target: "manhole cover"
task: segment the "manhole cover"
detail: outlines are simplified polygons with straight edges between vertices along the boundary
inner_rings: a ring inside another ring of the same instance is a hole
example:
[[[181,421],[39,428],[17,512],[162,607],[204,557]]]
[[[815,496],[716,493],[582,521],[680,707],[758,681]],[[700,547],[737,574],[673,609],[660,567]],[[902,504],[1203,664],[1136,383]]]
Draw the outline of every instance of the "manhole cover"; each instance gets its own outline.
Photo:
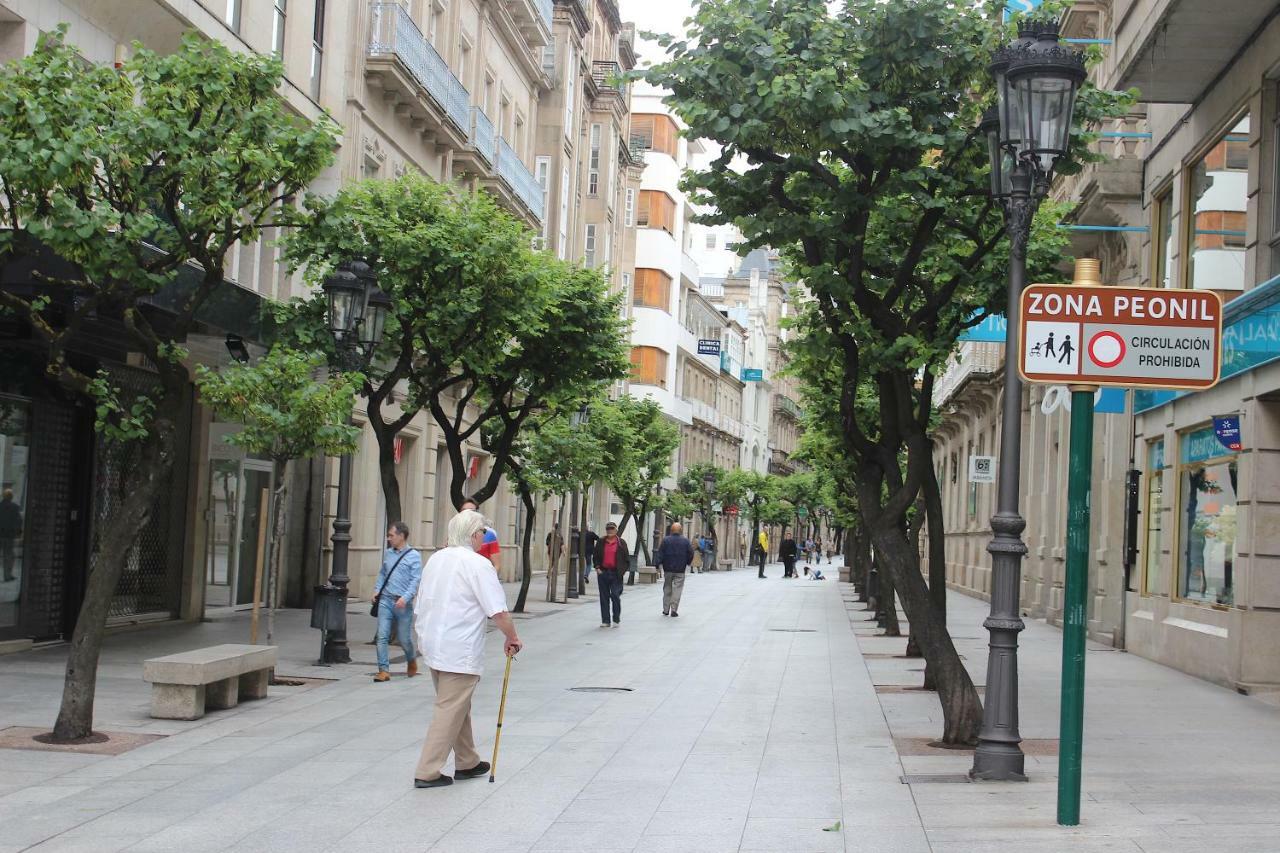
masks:
[[[585,686],[577,687],[567,688],[572,692],[595,693],[610,693],[633,692],[633,688],[617,687]]]
[[[909,785],[916,784],[949,783],[970,783],[972,780],[965,774],[908,774],[900,777],[901,783]]]
[[[781,628],[767,629],[773,632],[807,633],[816,632],[816,629]]]

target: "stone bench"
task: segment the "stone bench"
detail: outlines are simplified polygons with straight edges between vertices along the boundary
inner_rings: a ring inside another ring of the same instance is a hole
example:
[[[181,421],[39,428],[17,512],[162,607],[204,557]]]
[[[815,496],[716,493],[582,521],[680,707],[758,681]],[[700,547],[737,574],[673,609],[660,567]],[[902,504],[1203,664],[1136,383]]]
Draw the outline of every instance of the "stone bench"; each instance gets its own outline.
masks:
[[[657,567],[651,566],[645,566],[639,568],[637,572],[639,582],[649,584],[656,583],[657,579],[658,571]]]
[[[733,567],[733,559],[719,559],[718,563],[720,570],[725,571],[731,571]]]
[[[143,679],[153,685],[151,717],[163,719],[194,720],[202,717],[207,709],[215,710],[235,707],[239,701],[266,698],[269,679],[277,659],[277,646],[224,644],[144,661]]]

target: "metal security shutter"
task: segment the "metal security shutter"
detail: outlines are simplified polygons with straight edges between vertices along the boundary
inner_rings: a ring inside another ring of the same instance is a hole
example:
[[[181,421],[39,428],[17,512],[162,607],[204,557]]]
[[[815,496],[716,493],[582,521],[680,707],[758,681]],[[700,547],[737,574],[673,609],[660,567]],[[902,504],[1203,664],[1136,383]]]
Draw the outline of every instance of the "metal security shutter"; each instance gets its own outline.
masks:
[[[68,587],[68,546],[73,484],[75,408],[57,400],[37,399],[33,405],[33,420],[31,469],[38,482],[38,488],[30,489],[27,522],[26,542],[30,561],[24,572],[24,610],[25,634],[37,638],[55,637],[63,632],[63,609]]]

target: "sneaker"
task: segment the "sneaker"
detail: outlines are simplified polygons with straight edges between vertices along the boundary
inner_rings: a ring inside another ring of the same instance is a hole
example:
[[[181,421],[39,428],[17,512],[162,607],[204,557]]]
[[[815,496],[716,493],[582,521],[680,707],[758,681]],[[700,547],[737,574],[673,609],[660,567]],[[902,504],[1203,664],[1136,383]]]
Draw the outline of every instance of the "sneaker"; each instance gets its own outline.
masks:
[[[453,784],[453,778],[448,776],[441,775],[434,779],[428,780],[415,779],[415,788],[432,788],[448,786]]]
[[[620,626],[620,621],[615,621],[612,626],[613,627],[615,628]]]
[[[455,772],[455,778],[460,779],[467,779],[479,777],[489,773],[491,766],[488,762],[481,761],[476,765],[468,770],[457,769]]]
[[[391,679],[389,672],[385,671],[379,671],[374,677],[374,681],[379,683],[386,682],[390,681]]]
[[[610,623],[606,622],[602,622],[600,626],[601,627],[608,628],[610,627]]]

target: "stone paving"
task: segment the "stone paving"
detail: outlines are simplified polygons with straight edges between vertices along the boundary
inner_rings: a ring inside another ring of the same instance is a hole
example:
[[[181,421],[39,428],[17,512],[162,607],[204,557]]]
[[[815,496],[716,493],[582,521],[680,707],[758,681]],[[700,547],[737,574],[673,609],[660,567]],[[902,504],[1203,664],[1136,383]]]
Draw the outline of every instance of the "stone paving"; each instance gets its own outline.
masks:
[[[353,655],[365,665],[313,667],[318,638],[301,612],[278,615],[279,674],[329,679],[312,686],[273,688],[271,697],[191,722],[149,720],[142,658],[244,638],[248,621],[240,615],[204,624],[155,627],[113,636],[104,659],[98,729],[166,736],[115,757],[0,748],[0,851],[444,851],[934,851],[1280,851],[1280,709],[1132,656],[1090,645],[1082,826],[1068,830],[1054,825],[1059,631],[1035,622],[1022,634],[1022,723],[1031,781],[1024,784],[902,783],[903,774],[955,776],[969,769],[970,753],[936,751],[923,744],[940,732],[940,712],[934,695],[900,688],[918,684],[920,661],[900,658],[905,639],[878,637],[846,584],[782,579],[777,565],[763,582],[751,570],[690,576],[678,620],[662,617],[657,586],[627,588],[621,628],[600,629],[594,595],[566,605],[537,603],[518,628],[527,646],[513,667],[496,785],[481,778],[438,790],[415,791],[410,779],[433,702],[429,678],[372,684],[371,619],[352,615]],[[63,651],[53,647],[0,658],[0,727],[49,725],[57,706]],[[984,603],[952,595],[949,616],[958,644],[979,684],[985,666]],[[501,636],[493,632],[473,715],[482,753],[491,748],[501,681]],[[628,687],[626,693],[574,692],[571,687]]]

